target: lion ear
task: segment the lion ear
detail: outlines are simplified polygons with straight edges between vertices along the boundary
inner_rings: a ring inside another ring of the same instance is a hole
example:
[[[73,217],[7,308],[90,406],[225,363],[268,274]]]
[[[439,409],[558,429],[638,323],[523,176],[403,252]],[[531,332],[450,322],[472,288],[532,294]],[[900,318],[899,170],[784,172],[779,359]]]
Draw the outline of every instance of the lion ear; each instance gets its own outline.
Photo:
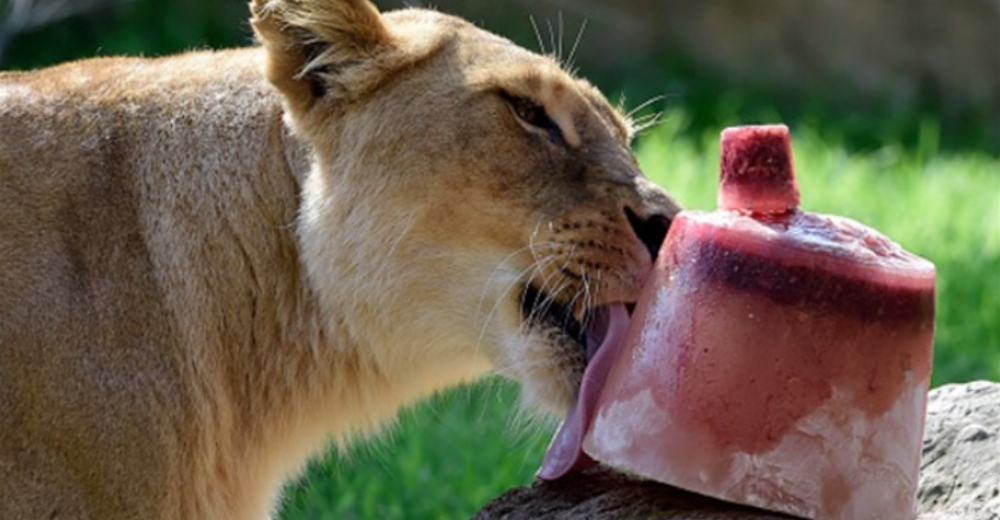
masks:
[[[385,73],[386,63],[385,56],[391,54],[392,40],[377,8],[367,0],[252,0],[250,5],[254,30],[267,52],[265,71],[268,80],[284,94],[291,110],[301,114],[307,111],[317,99],[324,97],[337,100],[349,101],[361,95],[379,83]]]

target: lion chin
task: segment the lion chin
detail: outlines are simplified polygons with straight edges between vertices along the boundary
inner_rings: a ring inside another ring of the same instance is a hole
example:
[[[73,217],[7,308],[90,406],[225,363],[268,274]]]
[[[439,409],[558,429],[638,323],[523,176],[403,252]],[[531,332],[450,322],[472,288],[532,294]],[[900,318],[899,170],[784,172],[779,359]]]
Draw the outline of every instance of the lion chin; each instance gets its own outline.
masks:
[[[573,403],[585,368],[607,334],[609,311],[633,303],[678,207],[668,194],[644,178],[629,148],[633,127],[593,86],[563,70],[551,57],[537,55],[455,17],[420,8],[381,13],[366,0],[253,0],[249,10],[259,45],[244,49],[194,52],[160,59],[110,58],[81,61],[33,72],[0,74],[0,383],[0,518],[240,519],[269,517],[283,483],[329,442],[375,430],[402,406],[447,386],[495,371],[521,381],[528,401],[559,415]]]

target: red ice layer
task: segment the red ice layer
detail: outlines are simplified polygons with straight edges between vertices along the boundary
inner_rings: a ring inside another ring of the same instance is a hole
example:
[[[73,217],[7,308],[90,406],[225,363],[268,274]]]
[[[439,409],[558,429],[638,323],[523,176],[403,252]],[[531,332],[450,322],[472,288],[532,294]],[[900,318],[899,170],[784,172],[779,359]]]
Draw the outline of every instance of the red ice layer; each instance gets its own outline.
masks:
[[[849,219],[799,212],[791,164],[756,169],[752,160],[742,171],[788,172],[787,182],[774,184],[772,175],[755,186],[752,175],[728,186],[732,194],[719,200],[746,201],[757,211],[737,206],[718,212],[683,212],[672,224],[652,276],[637,305],[626,337],[612,363],[582,444],[585,452],[600,461],[644,476],[715,497],[815,519],[834,520],[912,520],[932,351],[935,271],[932,264],[903,250],[884,236]],[[780,137],[783,130],[770,127],[763,134],[743,129],[723,135],[723,158],[733,151],[726,142],[754,151],[753,136]],[[731,181],[724,158],[723,187]]]

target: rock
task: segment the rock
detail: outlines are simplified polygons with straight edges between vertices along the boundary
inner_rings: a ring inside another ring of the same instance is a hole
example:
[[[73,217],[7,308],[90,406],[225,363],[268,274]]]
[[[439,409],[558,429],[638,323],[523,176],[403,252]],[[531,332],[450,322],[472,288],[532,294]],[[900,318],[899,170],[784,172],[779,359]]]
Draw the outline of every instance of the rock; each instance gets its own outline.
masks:
[[[947,513],[959,518],[982,518],[992,520],[1000,520],[1000,384],[985,382],[941,386],[932,391],[929,398],[921,467],[921,481],[918,496],[920,511],[930,513]]]
[[[780,514],[764,512],[715,500],[658,483],[633,479],[602,467],[580,473],[575,473],[554,482],[538,481],[530,486],[512,490],[491,502],[475,516],[474,520],[493,520],[548,519],[553,520],[643,518],[699,520],[719,519],[734,520],[775,520],[791,518]]]
[[[924,439],[919,492],[919,520],[1000,520],[1000,384],[987,381],[942,386],[930,392]],[[775,520],[791,517],[729,504],[654,482],[638,480],[602,467],[552,482],[536,482],[529,486],[514,489],[495,499],[476,514],[475,520],[551,519],[556,520],[637,518],[671,520]]]

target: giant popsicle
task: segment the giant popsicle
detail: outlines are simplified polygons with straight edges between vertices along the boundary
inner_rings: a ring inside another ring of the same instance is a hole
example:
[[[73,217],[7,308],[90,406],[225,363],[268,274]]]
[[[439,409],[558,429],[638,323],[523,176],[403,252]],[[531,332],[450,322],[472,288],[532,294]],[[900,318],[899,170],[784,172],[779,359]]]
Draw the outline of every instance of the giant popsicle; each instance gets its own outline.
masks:
[[[935,272],[932,263],[909,253],[879,233],[849,219],[800,211],[787,127],[778,125],[731,128],[723,132],[718,212],[685,211],[673,222],[651,277],[637,305],[623,343],[611,359],[589,376],[604,383],[587,404],[582,449],[594,459],[639,475],[715,497],[813,519],[834,520],[911,520],[914,516],[924,414],[931,367]]]

